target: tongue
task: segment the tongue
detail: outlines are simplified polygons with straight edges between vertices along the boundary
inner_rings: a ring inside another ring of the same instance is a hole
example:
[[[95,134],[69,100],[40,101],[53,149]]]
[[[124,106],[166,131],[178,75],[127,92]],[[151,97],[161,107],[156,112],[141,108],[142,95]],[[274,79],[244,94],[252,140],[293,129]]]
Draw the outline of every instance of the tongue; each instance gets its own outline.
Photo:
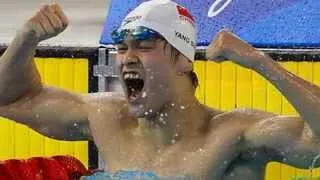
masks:
[[[137,100],[139,96],[139,92],[133,90],[130,95],[129,97],[129,101],[131,102],[136,100],[136,98]]]
[[[134,100],[138,99],[138,95],[136,94],[132,94],[131,96],[130,94],[129,101],[131,102],[136,101]]]

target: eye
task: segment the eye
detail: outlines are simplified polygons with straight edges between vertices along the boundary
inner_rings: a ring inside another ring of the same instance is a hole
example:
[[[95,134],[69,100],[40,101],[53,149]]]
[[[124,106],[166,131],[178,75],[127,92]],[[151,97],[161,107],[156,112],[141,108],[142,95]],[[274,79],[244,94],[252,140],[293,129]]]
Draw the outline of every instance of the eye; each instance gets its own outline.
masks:
[[[116,45],[116,49],[118,54],[124,54],[128,49],[128,47],[124,45]]]
[[[144,41],[140,41],[138,44],[138,48],[144,50],[149,50],[154,48],[155,46],[155,42],[152,40],[142,40]]]

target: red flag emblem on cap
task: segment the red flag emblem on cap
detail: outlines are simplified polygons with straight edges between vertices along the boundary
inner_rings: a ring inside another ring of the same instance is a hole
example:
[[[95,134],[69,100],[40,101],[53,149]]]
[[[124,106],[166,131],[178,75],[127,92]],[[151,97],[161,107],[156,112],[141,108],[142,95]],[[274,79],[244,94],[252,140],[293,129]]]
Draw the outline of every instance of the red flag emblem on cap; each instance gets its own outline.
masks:
[[[187,9],[181,6],[177,5],[177,9],[179,14],[180,15],[184,16],[190,19],[194,22],[194,19]]]

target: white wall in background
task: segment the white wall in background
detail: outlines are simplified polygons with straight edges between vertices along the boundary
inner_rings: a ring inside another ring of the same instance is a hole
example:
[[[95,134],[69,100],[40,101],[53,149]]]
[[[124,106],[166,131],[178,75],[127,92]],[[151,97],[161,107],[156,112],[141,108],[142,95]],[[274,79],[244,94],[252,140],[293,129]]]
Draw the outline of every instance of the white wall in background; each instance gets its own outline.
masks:
[[[110,0],[54,0],[60,3],[63,7],[70,21],[70,25],[63,33],[56,37],[42,43],[42,45],[54,45],[77,46],[98,46],[99,42],[100,36],[107,13]],[[14,35],[17,29],[21,27],[25,20],[38,10],[41,4],[53,2],[53,0],[0,0],[0,44],[6,44],[10,42]]]

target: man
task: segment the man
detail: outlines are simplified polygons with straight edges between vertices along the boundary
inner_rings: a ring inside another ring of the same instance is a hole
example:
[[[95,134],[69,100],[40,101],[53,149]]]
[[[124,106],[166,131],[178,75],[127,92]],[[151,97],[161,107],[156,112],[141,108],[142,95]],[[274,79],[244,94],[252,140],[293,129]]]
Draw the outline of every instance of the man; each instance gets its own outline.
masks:
[[[81,95],[42,85],[33,60],[33,52],[39,42],[57,35],[67,27],[69,21],[58,4],[46,5],[23,26],[1,58],[0,75],[0,115],[24,124],[49,137],[73,141],[93,139],[97,145],[106,163],[105,170],[111,172],[128,169],[154,172],[160,176],[175,176],[184,175],[198,179],[251,179],[263,179],[266,164],[271,161],[276,161],[302,168],[308,168],[320,151],[318,140],[319,122],[319,88],[293,75],[282,68],[270,58],[226,31],[219,32],[215,41],[210,45],[207,54],[210,59],[222,60],[227,58],[240,65],[254,70],[263,75],[283,93],[300,113],[304,121],[297,117],[282,116],[252,109],[238,109],[228,112],[213,109],[199,103],[194,94],[198,82],[191,68],[195,51],[195,23],[188,10],[169,0],[152,0],[144,3],[129,13],[120,26],[112,35],[118,50],[117,61],[120,72],[119,76],[125,93],[124,97],[105,93]],[[316,162],[313,166],[318,167],[320,163]]]

